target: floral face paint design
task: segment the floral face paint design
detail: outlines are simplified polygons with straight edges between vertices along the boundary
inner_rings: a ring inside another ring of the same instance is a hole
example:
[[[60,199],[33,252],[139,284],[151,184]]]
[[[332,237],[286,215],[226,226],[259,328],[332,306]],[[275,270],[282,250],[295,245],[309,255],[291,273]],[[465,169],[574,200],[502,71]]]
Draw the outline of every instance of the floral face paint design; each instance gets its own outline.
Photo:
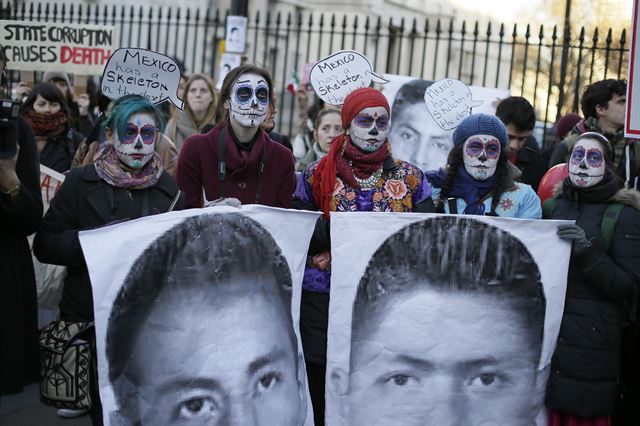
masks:
[[[116,153],[121,162],[133,169],[140,169],[153,157],[155,149],[155,144],[157,137],[157,133],[156,124],[153,116],[147,113],[136,113],[130,117],[125,127],[121,131],[112,133],[113,142]]]
[[[476,180],[485,180],[494,175],[501,152],[501,146],[499,141],[495,137],[488,135],[475,135],[468,138],[465,142],[463,148],[463,160],[466,171]]]
[[[372,152],[376,151],[382,146],[386,139],[389,132],[390,124],[389,114],[384,107],[370,107],[362,110],[351,122],[349,128],[349,134],[354,145],[366,152]]]
[[[574,146],[570,159],[569,166],[569,177],[572,184],[576,186],[585,188],[594,186],[603,179],[605,171],[605,165],[604,156],[601,145],[597,140],[591,138],[579,139]]]
[[[236,122],[243,127],[254,128],[259,126],[266,118],[269,107],[269,89],[267,83],[262,76],[252,73],[247,73],[239,76],[238,80],[233,87],[231,96],[229,100],[230,116],[231,120]]]

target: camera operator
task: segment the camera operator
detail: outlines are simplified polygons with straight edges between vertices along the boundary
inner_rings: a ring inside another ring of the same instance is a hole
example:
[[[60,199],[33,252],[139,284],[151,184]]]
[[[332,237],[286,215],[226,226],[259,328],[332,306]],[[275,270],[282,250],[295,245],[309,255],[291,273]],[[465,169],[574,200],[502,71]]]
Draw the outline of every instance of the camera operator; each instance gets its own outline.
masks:
[[[34,271],[27,236],[35,232],[42,218],[43,210],[40,188],[39,161],[33,134],[28,124],[18,116],[18,105],[9,99],[4,71],[7,59],[3,48],[0,44],[0,72],[2,83],[0,90],[0,341],[4,342],[0,346],[0,395],[23,392],[23,385],[39,381],[39,367],[37,317],[37,301]]]

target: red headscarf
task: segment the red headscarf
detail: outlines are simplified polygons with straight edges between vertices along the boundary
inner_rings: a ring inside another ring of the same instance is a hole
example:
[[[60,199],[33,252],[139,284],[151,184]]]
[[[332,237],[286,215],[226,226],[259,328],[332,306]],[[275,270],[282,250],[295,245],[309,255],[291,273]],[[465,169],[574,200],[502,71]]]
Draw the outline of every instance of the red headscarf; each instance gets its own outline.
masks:
[[[344,152],[348,137],[344,133],[333,139],[329,153],[321,159],[315,171],[312,188],[314,197],[321,210],[324,214],[325,219],[329,219],[330,201],[335,187],[337,172],[337,160]],[[363,109],[373,107],[384,107],[390,115],[390,107],[384,95],[378,90],[371,88],[362,88],[353,91],[346,97],[341,112],[342,123],[344,130],[348,129],[351,122]],[[389,151],[388,142],[379,151],[384,150],[376,155],[384,154],[384,158],[388,157]]]

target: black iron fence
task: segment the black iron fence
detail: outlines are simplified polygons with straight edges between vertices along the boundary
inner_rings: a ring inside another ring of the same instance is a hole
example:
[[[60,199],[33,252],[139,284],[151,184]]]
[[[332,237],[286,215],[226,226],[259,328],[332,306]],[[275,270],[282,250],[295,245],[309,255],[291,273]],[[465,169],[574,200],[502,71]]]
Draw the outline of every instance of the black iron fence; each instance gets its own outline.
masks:
[[[456,78],[467,84],[507,89],[513,94],[527,97],[537,110],[539,120],[550,126],[559,115],[578,110],[581,89],[591,82],[606,78],[626,78],[628,62],[627,30],[615,33],[611,28],[604,32],[598,29],[518,26],[491,23],[483,24],[452,19],[398,19],[379,17],[302,12],[254,10],[249,18],[245,60],[263,65],[271,70],[278,89],[278,128],[285,133],[293,134],[297,119],[295,98],[286,92],[286,87],[295,70],[300,76],[304,64],[313,62],[339,49],[353,49],[367,55],[378,73],[400,74],[434,80],[447,77]],[[225,32],[226,14],[219,10],[172,7],[70,5],[42,2],[21,3],[19,7],[0,2],[0,18],[27,21],[46,21],[116,26],[116,47],[141,47],[167,54],[184,62],[188,72],[204,72],[218,79],[217,62]]]

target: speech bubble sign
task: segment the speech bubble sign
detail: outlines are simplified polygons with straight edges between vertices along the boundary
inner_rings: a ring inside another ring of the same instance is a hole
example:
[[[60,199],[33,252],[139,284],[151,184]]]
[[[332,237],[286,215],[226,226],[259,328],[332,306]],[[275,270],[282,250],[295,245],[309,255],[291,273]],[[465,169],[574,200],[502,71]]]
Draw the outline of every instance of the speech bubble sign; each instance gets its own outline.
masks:
[[[473,100],[469,87],[459,80],[453,79],[442,79],[434,83],[426,89],[424,99],[428,110],[438,126],[444,130],[451,130],[457,127],[463,119],[471,114],[472,108],[482,105],[483,101]]]
[[[120,48],[115,51],[105,66],[101,81],[101,91],[107,97],[115,100],[129,94],[135,94],[145,97],[155,104],[159,104],[167,100],[181,110],[183,109],[183,101],[177,96],[180,80],[180,69],[173,59],[165,55],[145,49],[135,48]]]
[[[311,69],[309,76],[310,82],[314,90],[323,101],[331,105],[342,105],[347,95],[354,90],[365,87],[369,87],[372,81],[383,83],[387,83],[388,81],[373,71],[371,64],[365,56],[355,51],[349,50],[341,50],[317,62]]]

